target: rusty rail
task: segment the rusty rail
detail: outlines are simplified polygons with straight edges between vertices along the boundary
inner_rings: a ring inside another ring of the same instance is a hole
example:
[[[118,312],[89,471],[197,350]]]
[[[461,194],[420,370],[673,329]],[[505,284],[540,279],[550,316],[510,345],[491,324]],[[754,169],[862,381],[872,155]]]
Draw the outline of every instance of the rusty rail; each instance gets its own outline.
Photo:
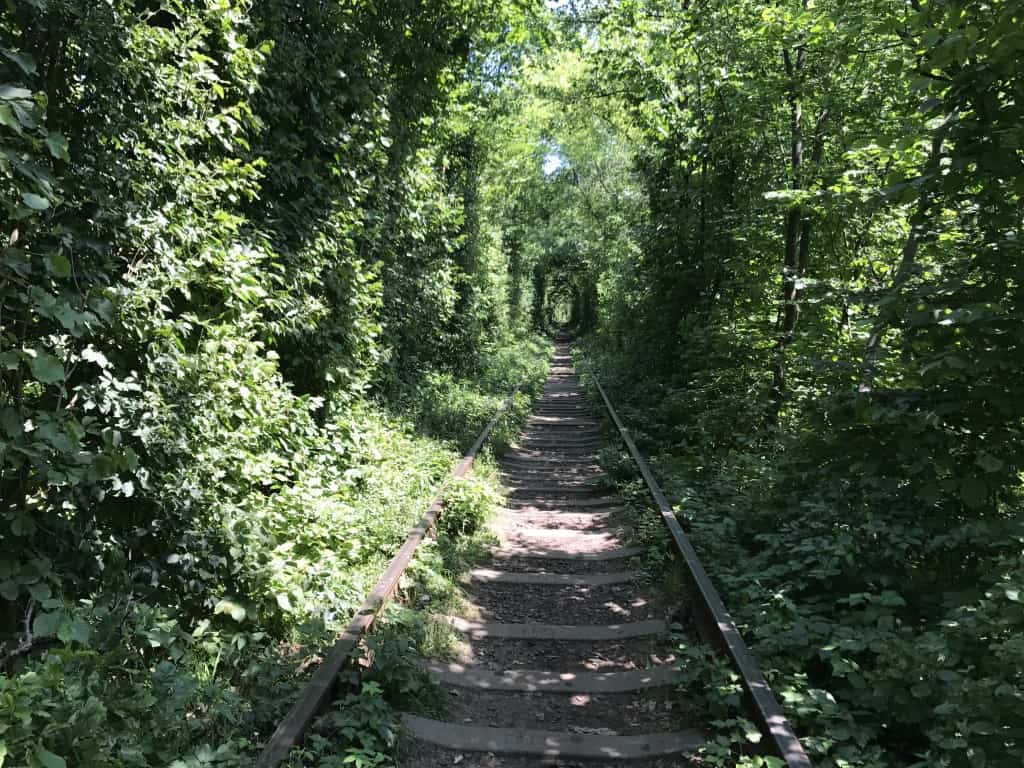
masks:
[[[335,697],[337,681],[340,673],[350,660],[362,637],[371,627],[379,612],[391,595],[419,545],[433,526],[442,508],[445,492],[451,481],[463,477],[472,466],[478,453],[500,419],[509,410],[520,387],[517,385],[439,490],[424,516],[410,534],[345,629],[338,637],[330,653],[313,674],[297,701],[272,734],[256,763],[256,768],[274,768],[286,760],[292,748],[301,744],[305,732],[314,719],[326,709]]]
[[[772,691],[746,645],[659,485],[611,403],[602,385],[592,373],[594,383],[615,425],[640,471],[685,564],[698,599],[695,604],[698,629],[703,640],[726,654],[740,677],[750,711],[769,748],[784,761],[786,768],[811,768],[812,764],[785,716]]]

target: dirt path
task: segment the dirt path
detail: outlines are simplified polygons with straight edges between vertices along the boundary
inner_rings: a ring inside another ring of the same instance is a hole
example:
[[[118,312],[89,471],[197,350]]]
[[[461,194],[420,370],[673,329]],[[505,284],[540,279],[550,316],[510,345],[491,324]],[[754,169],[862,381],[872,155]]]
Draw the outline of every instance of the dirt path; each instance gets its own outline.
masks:
[[[430,673],[449,690],[451,705],[445,722],[407,715],[403,719],[406,732],[401,763],[410,768],[450,766],[519,768],[542,763],[569,765],[680,765],[702,742],[700,734],[686,725],[694,720],[668,695],[681,676],[666,644],[667,612],[654,593],[638,587],[629,560],[638,550],[627,546],[615,518],[622,501],[604,487],[596,453],[604,442],[587,400],[581,395],[567,340],[559,340],[550,377],[521,438],[502,462],[509,500],[495,526],[501,541],[490,564],[473,571],[469,596],[474,606],[473,615],[448,619],[465,638],[467,651],[459,663],[426,661]]]

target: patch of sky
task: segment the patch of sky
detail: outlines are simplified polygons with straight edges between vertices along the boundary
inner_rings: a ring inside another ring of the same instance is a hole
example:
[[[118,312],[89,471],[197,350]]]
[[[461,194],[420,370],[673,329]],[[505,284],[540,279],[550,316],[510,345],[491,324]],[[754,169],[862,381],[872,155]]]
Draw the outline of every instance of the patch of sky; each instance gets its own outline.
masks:
[[[549,152],[544,156],[543,167],[543,171],[546,176],[550,176],[556,173],[566,165],[565,159],[558,152]]]

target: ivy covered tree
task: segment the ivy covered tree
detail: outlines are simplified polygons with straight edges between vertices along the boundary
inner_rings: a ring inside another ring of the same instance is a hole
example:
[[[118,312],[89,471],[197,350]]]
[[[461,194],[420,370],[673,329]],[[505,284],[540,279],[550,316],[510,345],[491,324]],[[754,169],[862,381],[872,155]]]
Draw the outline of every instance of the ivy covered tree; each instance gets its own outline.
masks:
[[[525,339],[491,274],[502,253],[483,244],[477,221],[480,160],[472,114],[486,60],[501,59],[510,77],[544,17],[535,4],[442,0],[428,3],[212,0],[11,0],[0,5],[0,175],[3,227],[0,267],[0,762],[49,766],[251,764],[253,751],[295,691],[290,642],[321,643],[348,617],[450,460],[440,445],[416,436],[409,425],[463,444],[525,371],[536,377],[540,348]]]

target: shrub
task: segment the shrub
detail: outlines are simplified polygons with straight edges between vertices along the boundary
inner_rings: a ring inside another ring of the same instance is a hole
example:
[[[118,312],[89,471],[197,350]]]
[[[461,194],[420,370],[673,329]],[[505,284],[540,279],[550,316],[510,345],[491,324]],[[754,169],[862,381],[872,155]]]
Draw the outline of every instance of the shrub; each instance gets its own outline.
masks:
[[[438,521],[439,532],[443,535],[454,537],[475,534],[501,502],[501,498],[492,485],[483,480],[470,476],[458,480],[450,484],[445,494],[444,509]]]

